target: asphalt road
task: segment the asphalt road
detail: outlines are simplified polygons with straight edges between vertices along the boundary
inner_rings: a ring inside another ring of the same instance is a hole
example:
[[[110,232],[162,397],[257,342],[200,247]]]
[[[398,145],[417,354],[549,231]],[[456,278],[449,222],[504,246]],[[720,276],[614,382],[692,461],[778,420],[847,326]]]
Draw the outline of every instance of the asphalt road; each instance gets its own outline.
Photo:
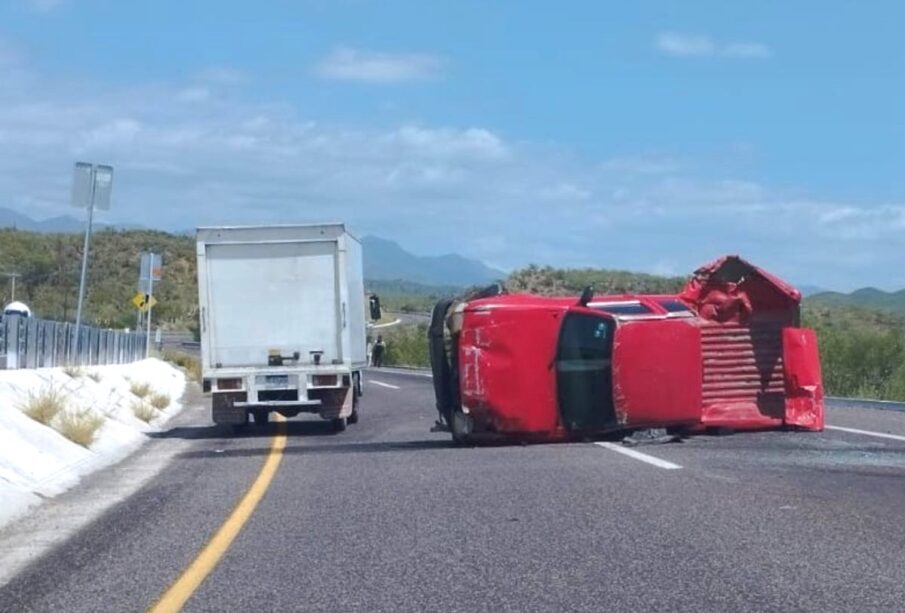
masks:
[[[434,418],[429,378],[374,370],[367,375],[361,423],[338,435],[311,418],[290,420],[285,455],[263,499],[223,558],[185,605],[188,611],[304,610],[321,611],[902,611],[905,597],[905,413],[832,408],[827,421],[834,426],[902,437],[898,439],[831,429],[823,433],[776,432],[694,437],[680,443],[636,448],[643,456],[633,457],[593,443],[453,448],[445,435],[428,432]],[[160,446],[170,445],[175,453],[166,468],[136,493],[115,505],[92,524],[0,588],[0,611],[142,611],[154,602],[201,550],[259,473],[278,426],[237,439],[207,425],[207,411],[199,407],[184,413],[176,427],[100,479],[110,479]]]

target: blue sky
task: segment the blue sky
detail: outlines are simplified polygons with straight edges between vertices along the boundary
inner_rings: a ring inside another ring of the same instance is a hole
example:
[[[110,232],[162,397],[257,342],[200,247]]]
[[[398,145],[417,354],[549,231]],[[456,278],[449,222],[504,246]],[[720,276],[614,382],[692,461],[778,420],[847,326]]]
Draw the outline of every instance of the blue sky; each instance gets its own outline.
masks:
[[[201,224],[344,220],[362,233],[377,233],[419,253],[459,252],[509,270],[528,263],[613,267],[681,274],[722,253],[737,252],[800,284],[849,289],[865,285],[905,287],[901,254],[905,245],[905,122],[903,116],[905,45],[899,32],[905,11],[898,3],[802,2],[484,2],[302,1],[137,3],[102,0],[5,0],[0,7],[0,204],[41,218],[66,212],[71,163],[76,159],[112,163],[117,173],[110,221],[182,229]]]

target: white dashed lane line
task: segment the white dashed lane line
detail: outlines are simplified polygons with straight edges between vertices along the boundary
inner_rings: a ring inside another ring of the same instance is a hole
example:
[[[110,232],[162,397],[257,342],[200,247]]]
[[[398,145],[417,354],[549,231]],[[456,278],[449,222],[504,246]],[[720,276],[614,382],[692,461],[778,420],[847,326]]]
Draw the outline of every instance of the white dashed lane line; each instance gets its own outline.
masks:
[[[680,465],[628,448],[622,445],[608,442],[599,442],[594,443],[599,446],[660,468],[668,470],[674,470],[683,468]]]
[[[367,383],[390,389],[398,390],[401,387],[375,380],[366,380]]]
[[[836,426],[826,425],[824,429],[829,430],[838,431],[875,437],[888,439],[905,442],[905,436],[895,435],[886,433]]]

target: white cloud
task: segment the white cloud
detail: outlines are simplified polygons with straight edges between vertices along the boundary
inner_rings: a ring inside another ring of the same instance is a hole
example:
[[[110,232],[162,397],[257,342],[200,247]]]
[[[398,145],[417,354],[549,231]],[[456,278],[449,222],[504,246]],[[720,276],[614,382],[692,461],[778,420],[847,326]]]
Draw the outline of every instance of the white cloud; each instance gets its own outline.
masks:
[[[769,47],[762,43],[752,42],[736,42],[720,43],[705,35],[668,32],[659,34],[655,41],[655,46],[659,51],[674,57],[722,57],[744,59],[765,59],[771,57],[772,53]]]
[[[382,53],[365,51],[340,46],[322,59],[314,67],[315,73],[322,78],[373,83],[392,83],[426,79],[439,76],[444,66],[444,61],[437,56],[418,53]]]
[[[112,211],[102,213],[102,221],[184,230],[200,224],[344,220],[360,233],[372,233],[401,241],[405,247],[421,253],[461,252],[510,269],[530,262],[684,273],[723,253],[739,253],[795,282],[842,288],[864,285],[905,286],[905,272],[898,264],[905,245],[905,203],[868,204],[816,199],[744,177],[722,175],[709,164],[674,156],[630,154],[607,160],[582,159],[567,152],[513,140],[486,126],[398,125],[380,128],[340,126],[302,115],[281,101],[243,102],[241,96],[187,95],[195,88],[217,89],[195,81],[124,88],[79,81],[65,82],[33,74],[14,88],[0,89],[0,204],[39,218],[67,214],[72,162],[77,159],[113,164],[117,174]]]
[[[388,142],[401,144],[407,151],[420,156],[448,158],[481,159],[489,160],[505,158],[508,154],[508,148],[497,135],[488,130],[481,128],[453,129],[431,129],[414,126],[405,126],[388,134]]]

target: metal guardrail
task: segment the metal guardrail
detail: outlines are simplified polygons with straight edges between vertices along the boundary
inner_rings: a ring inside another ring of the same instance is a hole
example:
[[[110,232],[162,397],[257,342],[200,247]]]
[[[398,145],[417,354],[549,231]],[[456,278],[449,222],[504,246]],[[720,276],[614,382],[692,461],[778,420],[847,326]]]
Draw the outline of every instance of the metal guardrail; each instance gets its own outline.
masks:
[[[825,401],[826,406],[830,408],[850,408],[871,409],[895,411],[905,412],[905,402],[864,399],[855,398],[827,397]]]
[[[81,326],[77,339],[74,324],[6,314],[0,318],[0,369],[14,369],[131,363],[143,359],[146,354],[146,335],[141,333]]]

